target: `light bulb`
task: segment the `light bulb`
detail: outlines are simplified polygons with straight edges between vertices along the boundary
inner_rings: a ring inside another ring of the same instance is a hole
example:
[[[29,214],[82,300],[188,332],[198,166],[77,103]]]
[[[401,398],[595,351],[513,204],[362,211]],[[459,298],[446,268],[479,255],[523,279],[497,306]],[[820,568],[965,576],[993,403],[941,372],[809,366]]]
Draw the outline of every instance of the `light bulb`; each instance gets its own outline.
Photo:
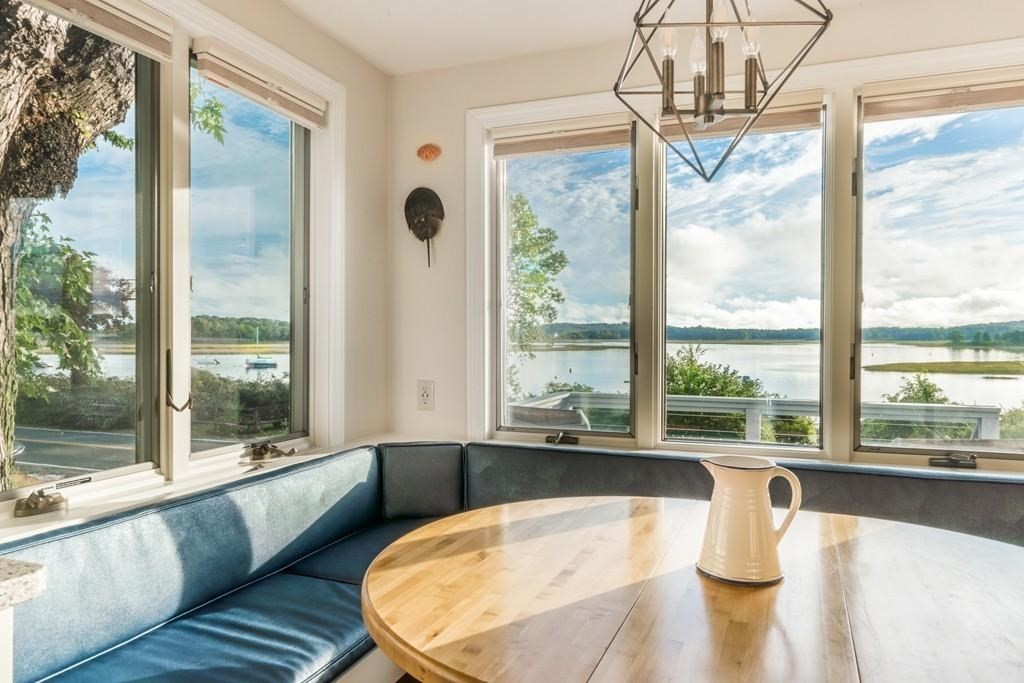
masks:
[[[716,0],[711,19],[713,23],[726,23],[732,21],[727,9],[725,0]],[[725,26],[715,26],[710,29],[710,31],[713,42],[724,42],[729,32],[729,27]]]
[[[663,54],[665,58],[674,59],[676,55],[677,51],[675,40],[675,28],[662,28]]]
[[[707,53],[702,31],[696,29],[690,52],[690,65],[693,76],[706,74],[707,68]]]
[[[760,49],[760,36],[759,27],[755,26],[748,26],[743,29],[743,33],[744,37],[742,50],[744,55],[749,58],[758,56]],[[754,17],[750,17],[747,21],[752,22],[758,21]]]

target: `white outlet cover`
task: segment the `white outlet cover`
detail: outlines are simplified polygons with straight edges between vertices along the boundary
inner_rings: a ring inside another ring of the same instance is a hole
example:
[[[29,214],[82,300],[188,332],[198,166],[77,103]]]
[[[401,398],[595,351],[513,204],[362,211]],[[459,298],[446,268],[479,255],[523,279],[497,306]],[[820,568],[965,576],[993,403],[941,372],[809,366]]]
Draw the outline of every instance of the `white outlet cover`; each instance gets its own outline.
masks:
[[[435,382],[432,380],[418,380],[416,397],[418,410],[425,411],[433,411],[435,408]]]

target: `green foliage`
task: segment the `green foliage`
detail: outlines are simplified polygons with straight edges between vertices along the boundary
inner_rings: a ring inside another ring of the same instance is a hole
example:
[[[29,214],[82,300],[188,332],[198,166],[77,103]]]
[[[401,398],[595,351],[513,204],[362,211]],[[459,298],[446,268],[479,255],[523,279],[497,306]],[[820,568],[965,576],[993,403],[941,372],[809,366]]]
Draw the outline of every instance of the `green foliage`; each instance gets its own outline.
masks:
[[[569,263],[565,252],[557,249],[558,233],[551,228],[540,226],[538,217],[523,194],[516,194],[510,200],[510,220],[509,249],[506,276],[507,297],[506,302],[509,354],[506,380],[510,399],[521,397],[522,391],[518,378],[518,363],[524,359],[534,357],[534,346],[547,339],[543,325],[553,322],[557,315],[557,305],[565,301],[564,292],[557,286],[556,279]]]
[[[131,317],[127,301],[134,296],[131,284],[114,278],[95,263],[95,254],[75,249],[68,238],[56,238],[52,235],[50,218],[45,214],[37,212],[32,214],[22,227],[14,306],[16,325],[15,357],[20,391],[38,397],[44,390],[39,374],[42,364],[38,353],[46,348],[58,357],[60,370],[68,371],[76,384],[99,373],[99,360],[90,338],[90,333],[116,329]]]
[[[224,144],[226,131],[223,102],[214,96],[206,92],[201,80],[191,80],[190,85],[190,118],[193,129],[211,136],[220,144]]]
[[[1000,418],[1000,437],[1003,439],[1024,439],[1024,403],[1019,407],[1010,409],[1002,412]]]
[[[690,345],[678,350],[676,354],[666,359],[666,391],[671,395],[734,397],[760,398],[768,396],[760,380],[740,375],[738,371],[726,365],[710,363],[703,360],[706,351],[705,347],[699,345]]]
[[[195,436],[246,440],[290,432],[289,417],[291,400],[288,382],[282,379],[246,381],[217,376],[205,371],[193,372],[192,386],[193,400],[193,432]],[[90,377],[81,385],[73,386],[66,375],[39,377],[39,383],[45,387],[41,397],[19,392],[16,408],[19,426],[112,432],[132,432],[136,427],[136,394],[134,380]]]
[[[134,140],[111,129],[102,133],[100,137],[106,142],[117,149],[131,151],[135,149],[135,145]]]
[[[891,441],[903,439],[934,439],[938,438],[957,439],[969,439],[973,432],[973,425],[961,423],[915,422],[895,422],[879,420],[864,420],[861,427],[861,435],[864,440],[873,441]],[[900,387],[894,394],[883,394],[883,398],[886,402],[942,405],[955,405],[946,395],[943,390],[924,373],[917,373],[910,377],[904,377]]]
[[[775,397],[765,390],[760,380],[742,375],[730,366],[704,361],[706,349],[699,345],[688,345],[666,359],[666,393],[670,395],[753,398],[770,398]],[[668,415],[668,428],[670,435],[698,438],[723,439],[744,439],[746,419],[743,414],[696,413],[672,413]],[[817,430],[813,420],[804,416],[779,416],[761,421],[761,441],[810,445],[817,443]]]
[[[555,380],[551,380],[544,387],[543,393],[548,394],[568,392],[577,393],[591,393],[595,391],[592,386],[576,382],[571,383],[567,382],[562,382]]]
[[[882,396],[885,401],[897,403],[915,403],[947,405],[951,402],[940,387],[923,373],[918,373],[909,378],[904,377],[900,389],[892,394],[883,394]]]
[[[291,399],[288,381],[281,379],[265,379],[245,381],[219,376],[207,371],[193,371],[192,380],[193,407],[192,414],[193,434],[202,437],[215,437],[247,439],[265,436],[278,435],[288,432]]]
[[[249,342],[254,341],[258,328],[260,342],[286,342],[290,340],[290,322],[270,319],[245,317],[235,318],[216,316],[198,315],[192,317],[192,336],[194,341],[211,340],[225,340]]]
[[[43,389],[35,394],[19,391],[16,406],[17,421],[19,426],[74,430],[114,432],[130,432],[136,428],[136,391],[134,381],[114,378],[89,377],[83,383],[73,386],[70,378],[64,375],[36,377],[36,384]]]
[[[95,253],[75,249],[70,238],[53,236],[51,220],[45,213],[33,212],[21,227],[20,246],[16,254],[15,313],[16,325],[15,358],[19,392],[31,398],[44,398],[56,389],[41,374],[40,352],[45,349],[58,356],[60,369],[68,372],[73,385],[78,386],[97,377],[100,370],[98,356],[90,336],[96,332],[120,339],[135,339],[135,327],[131,320],[130,302],[136,297],[131,281],[114,278],[109,270],[98,265]],[[192,96],[192,121],[195,129],[211,135],[220,143],[224,142],[224,104],[204,91],[199,83],[193,83],[190,92]],[[98,137],[119,150],[135,150],[135,141],[111,128]],[[280,323],[267,324],[268,342],[281,338]],[[239,324],[239,331],[248,331],[244,322]]]

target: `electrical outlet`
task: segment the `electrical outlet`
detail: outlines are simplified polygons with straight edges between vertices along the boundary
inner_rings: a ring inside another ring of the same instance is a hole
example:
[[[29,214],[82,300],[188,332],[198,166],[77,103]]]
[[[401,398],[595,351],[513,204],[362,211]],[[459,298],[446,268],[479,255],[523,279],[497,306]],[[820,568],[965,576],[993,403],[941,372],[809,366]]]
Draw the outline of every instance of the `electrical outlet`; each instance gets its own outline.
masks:
[[[422,411],[433,411],[435,408],[435,384],[433,380],[417,380],[417,399],[418,409]]]

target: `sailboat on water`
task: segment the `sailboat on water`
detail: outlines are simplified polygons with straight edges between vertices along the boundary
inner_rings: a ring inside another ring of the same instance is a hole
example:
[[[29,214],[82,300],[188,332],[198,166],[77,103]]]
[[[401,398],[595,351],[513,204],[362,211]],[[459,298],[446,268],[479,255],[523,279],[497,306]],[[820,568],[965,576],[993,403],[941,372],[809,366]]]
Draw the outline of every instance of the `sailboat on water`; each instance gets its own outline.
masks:
[[[272,369],[277,368],[278,364],[277,361],[272,358],[257,354],[255,358],[248,359],[245,361],[246,369]],[[259,326],[256,329],[256,345],[259,346]]]

